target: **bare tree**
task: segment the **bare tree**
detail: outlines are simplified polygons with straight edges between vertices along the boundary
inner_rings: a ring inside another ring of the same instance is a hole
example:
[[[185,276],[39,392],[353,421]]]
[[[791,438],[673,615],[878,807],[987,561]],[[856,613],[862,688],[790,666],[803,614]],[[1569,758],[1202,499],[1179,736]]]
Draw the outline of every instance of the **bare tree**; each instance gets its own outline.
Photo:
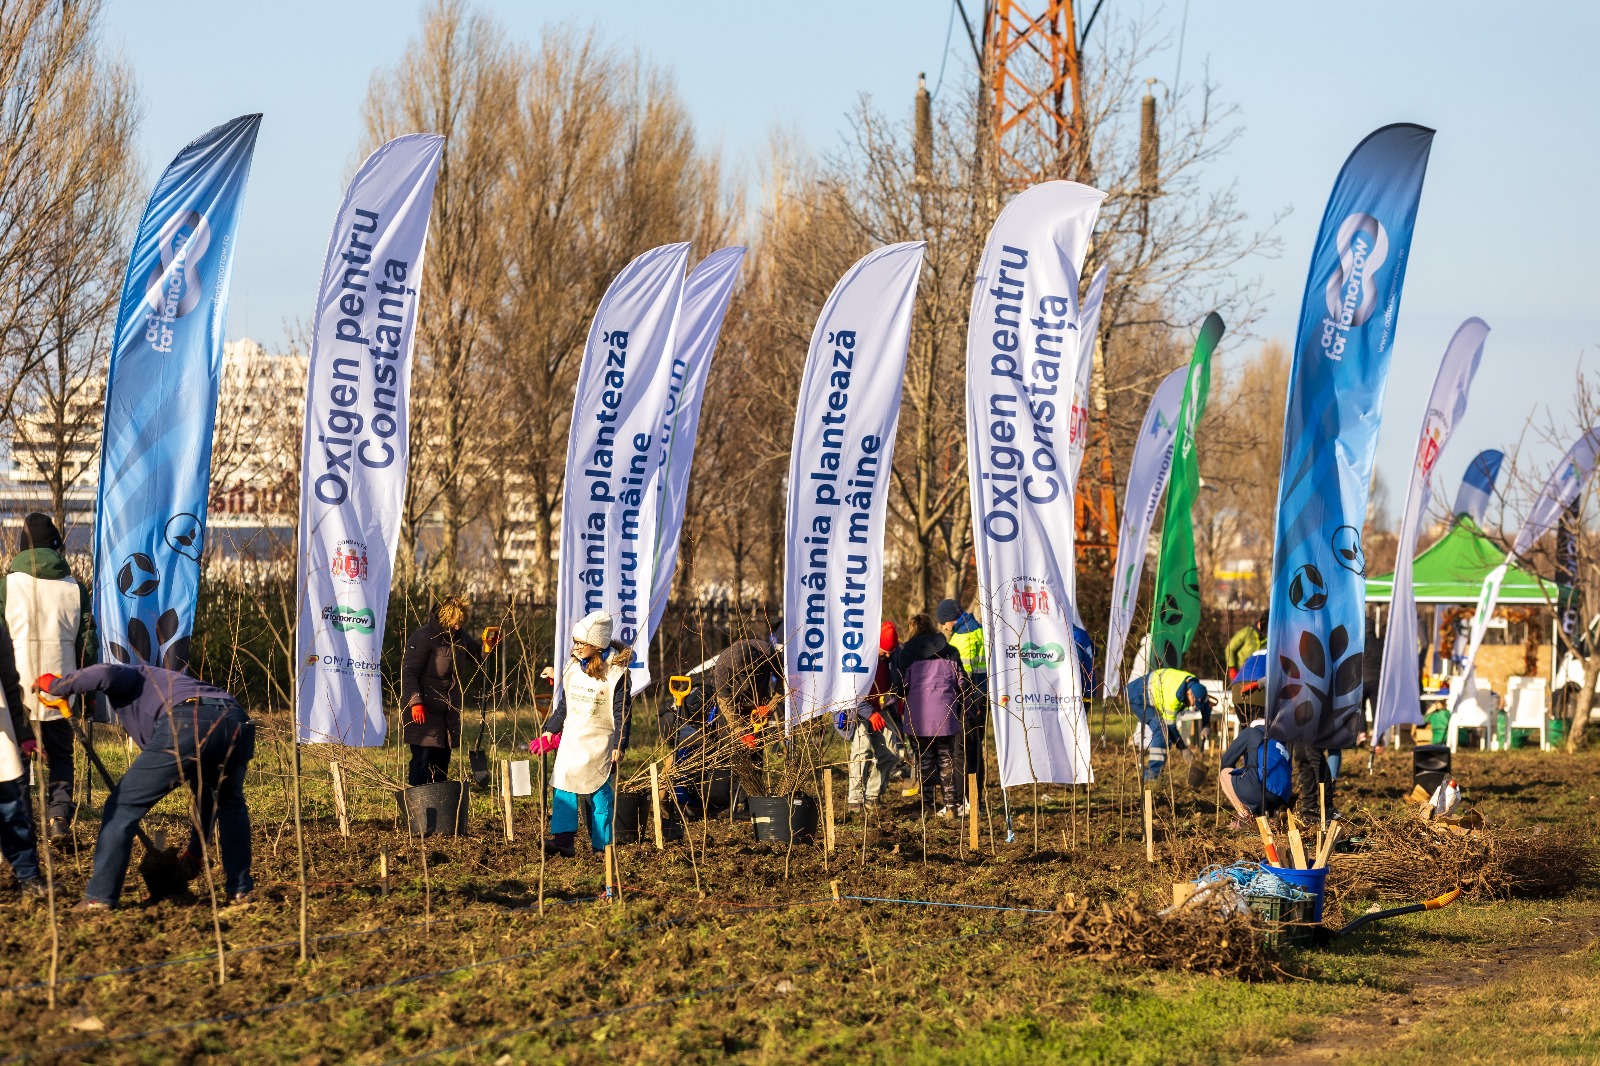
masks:
[[[136,203],[134,139],[138,117],[135,88],[127,67],[100,54],[98,43],[99,4],[39,0],[0,0],[0,368],[0,419],[15,423],[16,456],[42,481],[58,526],[66,529],[68,493],[93,469],[99,436],[104,372],[117,307],[128,225]]]
[[[457,565],[461,533],[481,505],[491,401],[484,388],[502,375],[488,359],[487,328],[504,293],[505,271],[501,261],[499,216],[510,140],[508,123],[517,106],[516,56],[496,23],[459,0],[439,0],[425,16],[423,29],[394,68],[373,75],[364,109],[369,150],[394,137],[416,131],[442,134],[446,142],[436,181],[418,329],[418,346],[412,405],[412,456],[405,511],[405,538],[414,548],[422,521],[436,512],[440,535],[435,563],[447,575]]]

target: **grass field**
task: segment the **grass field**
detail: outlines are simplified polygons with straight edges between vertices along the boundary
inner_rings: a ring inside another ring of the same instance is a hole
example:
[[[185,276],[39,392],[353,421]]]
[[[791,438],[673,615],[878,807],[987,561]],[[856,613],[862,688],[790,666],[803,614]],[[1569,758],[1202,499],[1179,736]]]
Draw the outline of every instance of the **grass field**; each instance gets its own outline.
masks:
[[[1592,874],[1575,890],[1548,900],[1467,899],[1445,910],[1392,920],[1325,947],[1284,951],[1279,980],[1254,982],[1083,961],[1051,948],[1059,901],[1159,906],[1207,860],[1260,856],[1255,836],[1230,833],[1216,809],[1214,787],[1158,791],[1157,863],[1146,863],[1131,762],[1116,738],[1095,752],[1097,786],[1012,795],[1017,840],[1005,843],[999,791],[991,788],[977,852],[967,850],[962,827],[928,817],[912,799],[869,826],[843,821],[832,857],[819,846],[756,844],[749,822],[692,823],[689,841],[621,847],[622,899],[604,903],[601,860],[585,854],[540,865],[537,799],[515,801],[515,842],[505,842],[493,797],[475,797],[470,837],[417,842],[397,826],[394,802],[367,770],[351,774],[352,837],[338,835],[323,748],[303,749],[310,961],[298,962],[298,892],[286,749],[273,739],[286,723],[263,715],[266,735],[251,780],[259,903],[221,912],[226,981],[220,984],[208,895],[141,906],[134,875],[124,907],[111,915],[60,914],[57,1007],[48,1008],[51,933],[46,909],[0,892],[6,948],[0,955],[0,1055],[47,1061],[218,1061],[385,1062],[421,1055],[462,1062],[584,1062],[785,1061],[1222,1063],[1254,1058],[1288,1062],[1593,1061],[1600,1057],[1600,887]],[[1600,808],[1600,755],[1461,752],[1455,767],[1470,800],[1495,826],[1575,827],[1592,840]],[[1365,752],[1348,757],[1338,805],[1359,818],[1398,816],[1409,784],[1409,753],[1386,755],[1368,775]],[[84,847],[55,855],[62,907],[78,899],[87,877],[96,813],[85,811],[77,833]],[[182,833],[182,797],[169,798],[148,824]],[[643,714],[630,765],[643,765],[654,739]],[[127,757],[114,730],[98,744],[115,770]],[[1344,898],[1328,920],[1364,909],[1369,900]],[[499,721],[500,757],[511,757],[509,721]],[[385,774],[399,764],[392,750],[375,755]],[[391,873],[386,895],[378,877],[380,849]],[[834,785],[843,811],[842,761]]]

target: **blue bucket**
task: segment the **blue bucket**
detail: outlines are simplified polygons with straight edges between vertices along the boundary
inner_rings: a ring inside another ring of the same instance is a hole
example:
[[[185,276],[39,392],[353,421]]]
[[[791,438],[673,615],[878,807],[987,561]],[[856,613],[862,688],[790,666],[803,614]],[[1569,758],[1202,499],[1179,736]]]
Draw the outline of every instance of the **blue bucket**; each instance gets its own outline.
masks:
[[[1319,924],[1322,920],[1326,878],[1329,867],[1302,870],[1275,866],[1262,862],[1262,869],[1274,874],[1286,882],[1311,893],[1314,897],[1313,912],[1313,920]]]

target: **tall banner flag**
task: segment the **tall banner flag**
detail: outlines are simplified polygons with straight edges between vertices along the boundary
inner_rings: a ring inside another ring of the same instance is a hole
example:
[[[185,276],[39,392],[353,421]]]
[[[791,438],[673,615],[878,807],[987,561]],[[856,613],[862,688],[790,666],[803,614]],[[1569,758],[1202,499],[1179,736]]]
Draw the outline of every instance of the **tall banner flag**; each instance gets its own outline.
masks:
[[[157,181],[137,230],[122,291],[107,376],[95,535],[95,611],[106,661],[152,664],[180,670],[187,667],[207,514],[212,443],[237,223],[261,115],[245,115],[212,129],[179,152]]]
[[[1424,416],[1398,536],[1389,625],[1384,648],[1373,735],[1380,738],[1394,725],[1423,723],[1417,667],[1417,622],[1413,583],[1413,566],[1417,539],[1431,496],[1431,475],[1455,427],[1465,412],[1470,388],[1478,368],[1489,327],[1479,318],[1469,318],[1456,331],[1445,351]]]
[[[1088,441],[1094,347],[1099,333],[1099,325],[1109,268],[1103,265],[1096,273],[1085,295],[1079,317],[1078,339],[1081,348],[1074,388],[1068,464],[1068,476],[1072,484],[1076,487]],[[1075,597],[1072,602],[1074,627],[1084,628]]]
[[[1266,714],[1274,740],[1342,747],[1353,743],[1362,693],[1361,654],[1364,646],[1365,564],[1361,541],[1384,391],[1415,220],[1433,132],[1414,124],[1381,127],[1362,141],[1346,161],[1334,185],[1315,244],[1298,328],[1285,415],[1268,641]]]
[[[967,414],[969,473],[980,603],[988,648],[990,697],[1003,788],[1032,782],[1074,784],[1092,780],[1086,707],[1073,652],[1072,623],[1075,592],[1075,486],[1066,476],[1073,388],[1082,347],[1077,340],[1079,276],[1104,193],[1079,183],[1051,181],[1026,189],[1004,208],[990,233],[975,281],[968,333]]]
[[[924,241],[884,246],[861,259],[840,279],[823,307],[812,336],[798,400],[792,448],[787,509],[784,618],[787,721],[790,725],[855,705],[867,697],[878,663],[878,636],[881,617],[883,539],[904,371]]]
[[[1154,518],[1162,500],[1172,464],[1179,411],[1185,397],[1190,368],[1178,368],[1161,381],[1147,409],[1130,466],[1118,542],[1120,546],[1111,599],[1111,610],[1106,647],[1104,677],[1104,697],[1113,698],[1120,692],[1122,660],[1134,616],[1147,545]]]
[[[1076,485],[1087,445],[1094,347],[1098,332],[1109,267],[1103,265],[1097,272],[1086,294],[1080,313],[1080,327],[1077,335],[1080,346],[1077,373],[1074,386],[1068,462],[1068,477],[1072,484]]]
[[[663,436],[659,449],[663,466],[659,482],[658,529],[655,542],[654,575],[649,611],[649,633],[657,633],[674,579],[705,385],[722,325],[746,250],[740,245],[714,251],[691,272],[684,286],[666,411],[660,428]]]
[[[1571,447],[1543,486],[1513,544],[1511,552],[1484,580],[1473,620],[1467,653],[1465,678],[1457,693],[1456,704],[1472,690],[1476,656],[1496,607],[1500,588],[1510,567],[1525,557],[1540,540],[1560,523],[1570,507],[1577,501],[1594,472],[1600,453],[1600,425],[1590,429]]]
[[[566,663],[571,646],[570,631],[577,620],[595,610],[606,610],[614,619],[614,639],[634,648],[630,685],[637,691],[649,683],[648,656],[650,601],[654,584],[655,539],[660,498],[657,485],[662,473],[658,444],[673,382],[672,361],[690,244],[675,243],[648,250],[627,265],[606,291],[592,324],[578,376],[569,440],[562,513],[554,663]],[[556,695],[560,694],[562,670],[556,668]]]
[[[1476,525],[1481,526],[1493,494],[1505,453],[1498,450],[1489,449],[1480,452],[1470,463],[1462,478],[1452,513],[1456,515],[1468,515]]]
[[[306,383],[297,567],[296,684],[297,738],[302,742],[381,747],[385,738],[386,717],[380,665],[394,562],[401,526],[408,465],[411,364],[434,185],[445,138],[416,133],[389,141],[367,157],[348,186],[331,234],[314,313]]]
[[[1152,668],[1179,667],[1200,622],[1201,604],[1194,541],[1192,510],[1200,484],[1194,432],[1203,416],[1209,393],[1210,359],[1226,328],[1220,316],[1212,311],[1203,322],[1193,351],[1179,415],[1172,461],[1171,481],[1167,494],[1155,588],[1151,644]]]

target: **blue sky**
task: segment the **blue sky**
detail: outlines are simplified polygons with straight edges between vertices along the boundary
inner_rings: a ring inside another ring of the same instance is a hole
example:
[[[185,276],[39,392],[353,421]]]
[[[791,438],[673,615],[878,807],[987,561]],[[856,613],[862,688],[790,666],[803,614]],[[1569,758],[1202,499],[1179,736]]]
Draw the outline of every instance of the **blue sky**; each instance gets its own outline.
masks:
[[[1257,335],[1292,341],[1311,243],[1334,175],[1360,137],[1389,121],[1416,121],[1437,129],[1402,307],[1378,457],[1398,505],[1424,405],[1442,349],[1461,320],[1476,314],[1492,327],[1468,414],[1440,467],[1450,487],[1478,448],[1514,445],[1528,416],[1551,405],[1563,425],[1579,356],[1599,341],[1600,221],[1589,200],[1600,156],[1593,133],[1600,110],[1588,49],[1600,33],[1600,6],[1573,4],[1543,16],[1483,2],[1348,0],[1338,5],[1219,0],[1159,5],[1107,0],[1100,20],[1143,12],[1169,32],[1173,46],[1152,60],[1148,76],[1172,80],[1182,30],[1184,80],[1209,72],[1224,99],[1240,105],[1245,135],[1213,172],[1214,182],[1237,181],[1243,204],[1262,223],[1284,208],[1281,256],[1249,263],[1269,293]],[[354,4],[281,0],[269,5],[163,0],[108,0],[107,43],[123,52],[138,78],[145,108],[142,140],[151,182],[178,147],[216,123],[249,110],[265,113],[244,210],[228,333],[280,343],[285,322],[311,307],[329,226],[361,137],[359,111],[371,70],[396,60],[421,19],[422,2]],[[513,37],[529,40],[551,22],[592,23],[672,72],[704,140],[749,167],[779,125],[819,148],[836,145],[858,93],[868,92],[888,107],[908,106],[919,70],[935,80],[945,51],[950,7],[942,0],[818,0],[806,5],[711,0],[691,3],[485,1]],[[968,47],[958,25],[951,37],[944,92],[967,79]],[[1557,449],[1540,445],[1536,454],[1547,463]]]

